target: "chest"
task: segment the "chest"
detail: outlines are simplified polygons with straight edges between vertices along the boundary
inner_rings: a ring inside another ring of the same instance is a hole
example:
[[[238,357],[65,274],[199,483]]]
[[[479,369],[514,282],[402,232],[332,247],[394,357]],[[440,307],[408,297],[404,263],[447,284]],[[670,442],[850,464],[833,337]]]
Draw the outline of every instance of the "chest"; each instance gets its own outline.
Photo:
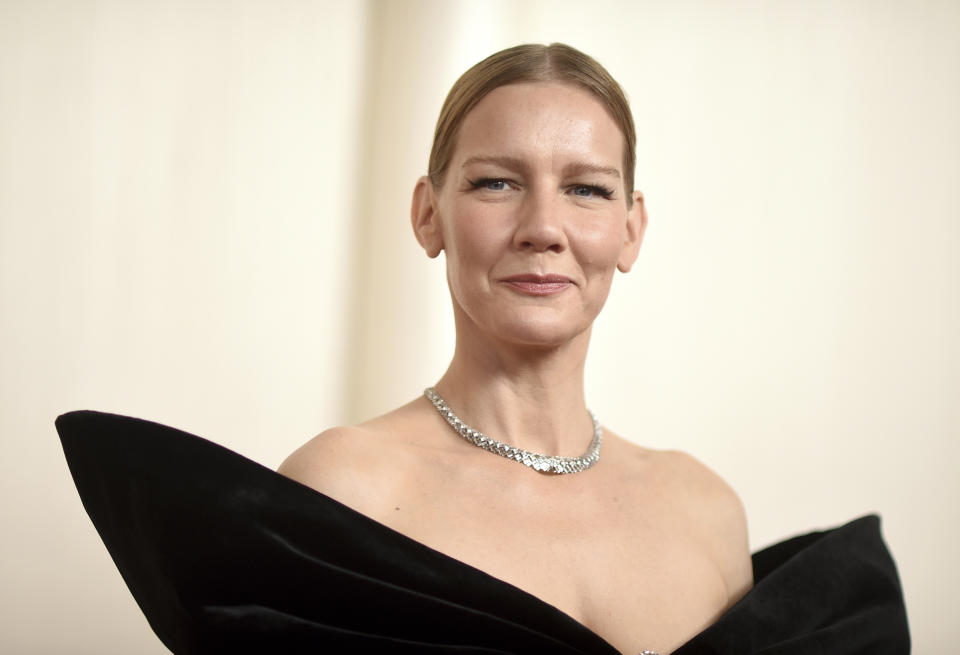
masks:
[[[637,653],[646,648],[668,653],[715,620],[727,605],[726,588],[706,545],[682,519],[661,507],[655,512],[627,494],[608,489],[604,492],[573,490],[546,495],[518,490],[503,490],[485,493],[477,489],[428,490],[421,481],[417,491],[404,494],[382,520],[395,529],[423,543],[517,587],[554,606],[602,636],[623,653]]]

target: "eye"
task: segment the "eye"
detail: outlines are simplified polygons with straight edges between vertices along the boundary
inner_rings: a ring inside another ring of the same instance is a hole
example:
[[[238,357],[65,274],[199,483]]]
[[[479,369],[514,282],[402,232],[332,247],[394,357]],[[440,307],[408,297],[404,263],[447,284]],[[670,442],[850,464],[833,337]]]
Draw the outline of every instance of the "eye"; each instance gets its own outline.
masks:
[[[476,180],[468,180],[468,181],[472,189],[483,189],[493,191],[502,191],[509,188],[509,184],[506,180],[499,178],[481,178]]]
[[[578,184],[570,188],[573,195],[584,198],[592,198],[601,197],[605,199],[610,199],[613,194],[613,190],[602,186],[595,185]]]

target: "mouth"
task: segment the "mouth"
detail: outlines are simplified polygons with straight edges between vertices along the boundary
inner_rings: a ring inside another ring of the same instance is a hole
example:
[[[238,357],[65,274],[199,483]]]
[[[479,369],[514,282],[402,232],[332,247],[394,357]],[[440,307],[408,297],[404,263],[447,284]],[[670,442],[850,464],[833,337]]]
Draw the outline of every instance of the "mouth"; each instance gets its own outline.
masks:
[[[572,280],[566,276],[550,274],[546,275],[528,274],[523,274],[504,278],[500,281],[515,290],[528,295],[539,296],[546,296],[559,293],[574,285]]]

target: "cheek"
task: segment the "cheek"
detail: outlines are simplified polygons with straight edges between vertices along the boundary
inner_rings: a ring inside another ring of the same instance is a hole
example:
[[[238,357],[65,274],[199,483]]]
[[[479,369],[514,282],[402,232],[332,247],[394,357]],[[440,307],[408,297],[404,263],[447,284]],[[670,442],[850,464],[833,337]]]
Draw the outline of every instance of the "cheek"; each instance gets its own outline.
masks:
[[[613,229],[609,226],[615,221],[611,221],[587,226],[580,230],[578,238],[571,243],[579,244],[579,259],[585,267],[600,269],[607,269],[616,266],[622,247],[624,236],[623,231]]]
[[[473,208],[472,211],[462,211],[448,215],[451,219],[444,222],[444,241],[448,245],[448,261],[455,267],[491,267],[503,250],[505,243],[509,244],[509,238],[500,227],[501,222],[495,212],[485,211],[481,208]]]

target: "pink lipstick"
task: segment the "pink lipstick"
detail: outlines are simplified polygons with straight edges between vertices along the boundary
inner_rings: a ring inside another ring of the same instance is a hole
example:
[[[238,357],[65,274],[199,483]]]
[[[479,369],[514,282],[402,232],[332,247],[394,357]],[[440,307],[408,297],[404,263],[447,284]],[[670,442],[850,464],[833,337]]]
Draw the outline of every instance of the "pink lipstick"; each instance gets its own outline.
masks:
[[[517,291],[530,295],[539,296],[547,296],[562,292],[573,284],[569,278],[559,275],[545,275],[526,274],[507,277],[501,281]]]

